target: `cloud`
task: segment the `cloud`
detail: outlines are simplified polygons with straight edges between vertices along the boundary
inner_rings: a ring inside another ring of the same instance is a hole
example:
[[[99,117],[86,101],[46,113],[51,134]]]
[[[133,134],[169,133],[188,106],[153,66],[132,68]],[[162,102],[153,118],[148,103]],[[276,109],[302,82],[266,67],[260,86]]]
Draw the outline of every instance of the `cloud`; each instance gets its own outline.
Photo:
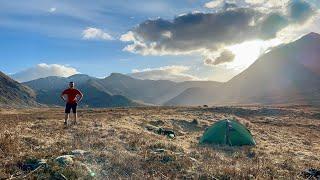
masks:
[[[144,55],[179,55],[184,54],[197,53],[205,57],[210,56],[211,53],[218,51],[228,46],[242,43],[246,41],[259,39],[264,40],[268,40],[276,38],[278,32],[287,27],[294,24],[306,22],[314,13],[311,8],[302,8],[305,2],[301,0],[293,1],[288,7],[287,11],[265,11],[253,8],[234,8],[208,13],[194,13],[184,14],[176,17],[172,20],[166,20],[161,18],[148,20],[143,22],[127,33],[121,36],[120,40],[131,43],[126,46],[123,50]],[[300,8],[292,8],[297,6]]]
[[[42,78],[50,76],[56,76],[67,77],[76,74],[80,73],[74,68],[62,65],[56,64],[49,64],[41,63],[43,64],[39,64],[34,67],[29,68],[17,73],[13,74],[12,77],[14,79],[20,82],[26,82],[32,80],[39,79],[37,78]]]
[[[215,0],[205,3],[204,7],[209,8],[216,8],[223,5],[224,4],[224,0]]]
[[[297,26],[293,26],[286,28],[280,32],[279,33],[279,39],[281,39],[281,41],[286,43],[291,42],[300,38],[304,35],[309,34],[307,33],[313,32],[320,33],[320,14],[319,12],[316,16],[312,17],[312,20],[308,21],[308,23],[302,27],[297,24],[298,28],[295,27]]]
[[[220,55],[220,56],[215,59],[214,60],[209,58],[207,59],[205,59],[205,64],[208,65],[217,65],[229,62],[231,62],[235,59],[235,55],[230,51],[228,50],[224,50]]]
[[[230,0],[229,1],[225,0],[215,0],[205,3],[204,7],[206,8],[213,9],[221,9],[225,10],[234,8],[238,7],[239,2],[238,4],[236,1]]]
[[[168,80],[178,82],[186,81],[190,81],[201,80],[201,79],[192,75],[188,74],[187,73],[187,72],[190,68],[186,66],[163,66],[165,67],[155,68],[149,68],[140,70],[134,69],[131,74],[129,74],[131,77],[139,79],[161,80]]]
[[[83,30],[82,34],[82,38],[86,40],[113,40],[112,36],[100,29],[91,27],[86,28],[88,29]]]
[[[205,3],[204,7],[211,9],[224,9],[226,5],[230,4],[235,5],[241,7],[261,8],[281,8],[287,5],[287,3],[291,0],[213,0],[206,3]]]
[[[50,13],[52,13],[56,11],[56,8],[55,7],[51,7],[49,10]]]
[[[299,23],[303,23],[304,22],[308,19],[314,14],[314,10],[312,8],[310,4],[305,1],[296,1],[289,4],[288,12],[290,17],[293,21],[295,21]]]
[[[287,5],[287,3],[291,0],[245,0],[246,3],[250,5],[264,5],[262,6],[277,8],[282,7]]]

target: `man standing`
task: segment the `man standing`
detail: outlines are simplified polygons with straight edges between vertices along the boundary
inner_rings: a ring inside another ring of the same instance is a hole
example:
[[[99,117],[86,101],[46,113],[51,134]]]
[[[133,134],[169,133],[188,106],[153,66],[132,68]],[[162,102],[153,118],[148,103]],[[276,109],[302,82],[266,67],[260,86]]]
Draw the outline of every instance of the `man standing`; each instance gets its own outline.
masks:
[[[70,112],[72,108],[72,110],[74,117],[74,124],[77,124],[77,107],[78,103],[82,100],[83,96],[83,95],[80,91],[75,88],[75,86],[74,82],[70,82],[69,84],[69,88],[63,91],[61,95],[61,98],[66,102],[65,113],[65,120],[64,124],[67,125],[67,122],[69,118],[69,117]],[[66,96],[68,97],[65,97]]]

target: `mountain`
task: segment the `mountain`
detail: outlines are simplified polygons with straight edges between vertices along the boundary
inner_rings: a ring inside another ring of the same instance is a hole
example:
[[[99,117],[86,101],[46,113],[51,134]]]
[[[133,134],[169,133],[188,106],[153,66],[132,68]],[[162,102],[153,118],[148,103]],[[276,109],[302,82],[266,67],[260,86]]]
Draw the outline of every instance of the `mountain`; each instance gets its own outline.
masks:
[[[289,103],[312,104],[320,104],[320,35],[315,33],[310,33],[296,41],[273,48],[258,59],[247,69],[226,83],[222,83],[206,81],[189,81],[180,83],[164,80],[146,80],[136,79],[129,76],[118,73],[113,73],[108,77],[101,79],[79,74],[67,78],[59,77],[51,77],[43,78],[24,83],[36,92],[37,101],[46,104],[61,104],[61,101],[57,98],[70,81],[74,81],[79,89],[83,89],[86,96],[84,103],[92,107],[103,106],[109,107],[115,105],[127,106],[136,105],[137,101],[143,104],[166,105],[201,105],[206,104],[210,105],[233,104],[285,104]]]
[[[56,89],[63,89],[67,87],[69,82],[73,81],[76,82],[76,85],[80,85],[87,82],[89,80],[94,80],[98,78],[91,77],[87,75],[81,74],[77,74],[66,78],[64,77],[52,76],[38,79],[30,81],[23,83],[24,84],[36,91],[48,91]]]
[[[83,100],[81,103],[82,105],[90,107],[114,107],[133,106],[137,106],[142,105],[124,96],[120,95],[112,95],[99,83],[99,79],[95,78],[85,75],[81,74],[77,74],[67,78],[61,77],[48,77],[30,81],[25,83],[23,83],[33,89],[36,93],[36,100],[41,103],[49,105],[63,105],[64,103],[60,98],[61,92],[68,87],[68,83],[73,80],[76,84],[76,87],[83,92],[84,96]]]
[[[85,95],[85,96],[82,103],[86,104],[93,107],[115,107],[138,106],[142,104],[140,104],[124,96],[120,95],[112,95],[105,91],[101,90],[100,85],[98,84],[94,81],[91,80],[84,84],[79,87]]]
[[[184,91],[186,89],[192,87],[198,87],[214,85],[220,83],[208,81],[207,82],[203,81],[193,81],[181,82],[179,83],[166,80],[144,80],[132,78],[132,77],[117,73],[112,73],[110,76],[102,80],[101,84],[113,94],[120,94],[136,100],[142,101],[146,103],[160,105]]]
[[[35,95],[33,91],[29,88],[15,81],[6,75],[4,73],[0,72],[0,106],[15,107],[30,106],[34,106],[38,105],[35,100]]]
[[[37,99],[41,102],[46,104],[53,103],[53,101],[44,97],[48,94],[52,94],[58,89],[60,91],[66,87],[70,81],[74,81],[76,84],[76,86],[85,88],[88,81],[91,81],[95,88],[111,95],[120,95],[141,103],[150,104],[160,105],[167,101],[176,96],[185,90],[191,87],[206,87],[215,86],[221,83],[206,81],[194,81],[177,83],[175,82],[164,80],[142,80],[133,78],[129,76],[118,73],[112,73],[111,75],[103,79],[94,78],[89,76],[80,74],[72,76],[67,78],[59,77],[51,77],[43,78],[27,82],[24,84],[34,89],[37,93]],[[54,98],[59,94],[54,94]],[[58,104],[55,101],[54,104]]]
[[[247,69],[229,81],[215,88],[190,88],[165,103],[167,105],[190,105],[213,104],[285,104],[289,103],[310,104],[320,104],[320,35],[315,33],[310,33],[296,41],[275,48],[263,55]]]

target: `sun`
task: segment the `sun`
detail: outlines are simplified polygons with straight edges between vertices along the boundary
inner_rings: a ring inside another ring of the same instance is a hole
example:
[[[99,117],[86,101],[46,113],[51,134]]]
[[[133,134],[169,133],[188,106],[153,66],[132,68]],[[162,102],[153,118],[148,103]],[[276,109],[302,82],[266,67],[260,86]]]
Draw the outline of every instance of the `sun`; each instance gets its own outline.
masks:
[[[230,50],[231,52],[235,54],[235,60],[229,63],[225,65],[229,68],[239,70],[244,70],[257,60],[259,57],[261,55],[269,48],[280,44],[281,43],[279,39],[274,39],[272,40],[266,41],[260,40],[256,40],[244,42],[243,43],[227,47],[226,49]]]

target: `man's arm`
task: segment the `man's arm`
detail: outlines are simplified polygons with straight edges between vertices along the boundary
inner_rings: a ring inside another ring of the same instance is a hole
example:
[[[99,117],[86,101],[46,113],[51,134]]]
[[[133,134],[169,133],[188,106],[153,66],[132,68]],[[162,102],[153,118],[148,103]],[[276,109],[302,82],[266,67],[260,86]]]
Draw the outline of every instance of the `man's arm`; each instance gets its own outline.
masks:
[[[62,92],[60,96],[60,98],[64,101],[66,101],[65,97],[64,99],[65,92]]]
[[[78,98],[77,102],[80,102],[82,100],[83,96],[82,91],[81,93],[78,89],[79,100]]]

